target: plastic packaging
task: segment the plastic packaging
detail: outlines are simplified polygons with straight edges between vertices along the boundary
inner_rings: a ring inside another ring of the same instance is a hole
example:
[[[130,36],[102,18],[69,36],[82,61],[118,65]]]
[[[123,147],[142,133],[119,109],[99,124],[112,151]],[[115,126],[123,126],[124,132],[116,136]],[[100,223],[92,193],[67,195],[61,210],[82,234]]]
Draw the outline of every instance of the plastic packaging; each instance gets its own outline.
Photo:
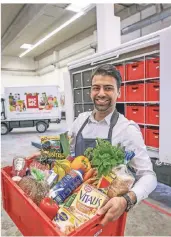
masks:
[[[24,157],[15,157],[13,160],[12,175],[13,176],[17,176],[22,177],[26,175],[27,164]]]
[[[49,196],[51,197],[59,204],[63,203],[66,198],[83,182],[83,178],[82,176],[83,172],[80,170],[71,170],[68,174],[63,177],[50,191],[50,192]]]
[[[131,172],[128,169],[126,165],[120,165],[112,169],[112,174],[113,172],[116,176],[116,177],[113,181],[109,187],[108,192],[107,194],[109,198],[110,198],[123,195],[127,193],[132,187],[135,181],[135,179]]]

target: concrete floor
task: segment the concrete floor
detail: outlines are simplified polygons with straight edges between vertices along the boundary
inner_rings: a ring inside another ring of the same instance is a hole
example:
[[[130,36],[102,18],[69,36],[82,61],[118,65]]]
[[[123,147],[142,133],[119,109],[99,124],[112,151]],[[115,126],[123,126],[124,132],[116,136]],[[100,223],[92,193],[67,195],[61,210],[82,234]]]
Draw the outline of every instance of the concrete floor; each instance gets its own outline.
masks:
[[[171,236],[171,216],[167,215],[156,209],[149,206],[142,202],[142,203],[136,206],[128,215],[125,232],[125,236]],[[35,128],[26,128],[22,129],[15,129],[10,133],[6,135],[1,137],[1,168],[12,164],[13,158],[18,155],[27,156],[37,151],[37,148],[33,147],[31,144],[32,141],[39,143],[41,134],[36,132]],[[23,236],[6,213],[2,207],[1,212],[1,236]],[[66,130],[66,124],[63,120],[62,123],[58,125],[56,124],[51,124],[47,132],[42,135],[55,135],[62,132]],[[150,196],[152,197],[147,199],[148,202],[156,206],[161,208],[171,214],[171,207],[166,205],[161,198],[158,202],[154,197],[155,193]],[[171,200],[171,188],[165,185],[159,184],[157,190],[158,194],[161,190],[160,196],[162,196],[162,191],[163,193],[166,189],[169,196],[168,196]]]

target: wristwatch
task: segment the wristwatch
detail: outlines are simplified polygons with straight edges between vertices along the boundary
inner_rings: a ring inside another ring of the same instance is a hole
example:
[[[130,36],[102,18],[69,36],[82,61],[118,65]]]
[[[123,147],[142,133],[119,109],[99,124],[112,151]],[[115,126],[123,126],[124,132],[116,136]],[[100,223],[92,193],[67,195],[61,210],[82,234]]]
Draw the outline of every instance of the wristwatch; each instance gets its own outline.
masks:
[[[136,204],[136,200],[135,202],[132,201],[128,194],[123,194],[125,195],[121,196],[125,198],[127,202],[127,206],[125,211],[127,212],[132,208],[134,208],[132,207]]]

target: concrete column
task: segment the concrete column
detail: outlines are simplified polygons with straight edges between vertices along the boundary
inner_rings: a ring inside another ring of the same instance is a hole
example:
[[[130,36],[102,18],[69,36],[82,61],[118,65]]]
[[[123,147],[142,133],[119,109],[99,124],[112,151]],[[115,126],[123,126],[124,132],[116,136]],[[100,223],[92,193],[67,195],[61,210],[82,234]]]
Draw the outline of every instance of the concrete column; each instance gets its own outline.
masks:
[[[121,36],[120,21],[120,17],[116,17],[114,14],[114,4],[96,4],[96,8],[97,28],[97,36],[98,48],[98,52],[101,52],[112,49],[120,45],[121,43]]]

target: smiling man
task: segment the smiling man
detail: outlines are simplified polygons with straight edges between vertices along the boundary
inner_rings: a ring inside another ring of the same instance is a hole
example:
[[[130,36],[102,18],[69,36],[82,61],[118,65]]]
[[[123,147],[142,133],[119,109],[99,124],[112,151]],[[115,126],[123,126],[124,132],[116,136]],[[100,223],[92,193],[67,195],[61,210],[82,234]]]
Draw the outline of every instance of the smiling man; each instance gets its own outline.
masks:
[[[108,139],[112,145],[116,145],[120,143],[129,151],[134,151],[135,155],[129,163],[130,168],[134,169],[137,181],[132,189],[127,194],[122,197],[114,197],[102,208],[98,212],[99,215],[105,214],[102,223],[104,225],[119,218],[124,212],[130,210],[135,204],[148,197],[149,194],[156,188],[157,184],[156,176],[153,170],[152,164],[147,152],[139,127],[136,123],[127,119],[121,114],[117,112],[116,107],[117,98],[120,96],[121,78],[119,71],[117,71],[115,67],[110,64],[106,64],[98,67],[94,72],[92,76],[91,97],[94,104],[94,110],[91,112],[86,112],[79,114],[78,118],[74,122],[70,132],[72,138],[71,147],[71,151],[75,153],[76,156],[84,154],[84,151],[89,147],[94,147],[96,143],[94,139],[99,138]]]
[[[105,64],[98,67],[94,72],[92,76],[91,98],[94,104],[94,110],[91,112],[86,112],[79,114],[78,118],[75,120],[69,133],[71,137],[71,142],[70,146],[71,152],[75,154],[75,156],[83,155],[85,150],[89,147],[94,147],[96,144],[96,138],[101,138],[109,140],[113,146],[119,143],[129,151],[133,151],[135,155],[129,163],[129,167],[135,171],[137,180],[133,187],[127,194],[120,197],[115,197],[109,200],[104,207],[101,208],[98,212],[99,216],[105,214],[102,223],[104,225],[119,218],[125,211],[129,211],[135,204],[148,197],[148,195],[157,187],[157,181],[150,158],[148,154],[138,125],[134,122],[127,119],[121,114],[117,112],[116,107],[117,98],[120,96],[121,78],[119,71],[117,71],[115,67],[109,64]],[[28,158],[32,158],[41,155],[37,153]]]

